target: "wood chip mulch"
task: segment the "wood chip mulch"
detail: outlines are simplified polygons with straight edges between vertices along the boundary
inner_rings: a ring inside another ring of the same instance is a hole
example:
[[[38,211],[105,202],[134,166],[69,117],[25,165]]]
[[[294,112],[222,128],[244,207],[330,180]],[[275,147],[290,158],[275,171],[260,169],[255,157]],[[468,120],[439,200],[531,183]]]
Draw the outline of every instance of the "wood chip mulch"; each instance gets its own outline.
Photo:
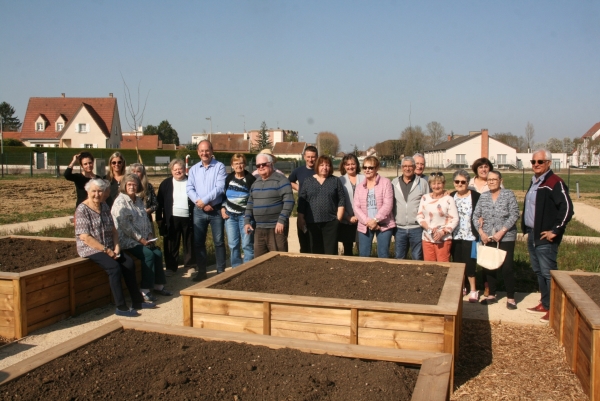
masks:
[[[564,350],[560,346],[551,328],[547,325],[531,326],[464,319],[461,336],[458,362],[455,371],[455,391],[450,399],[455,400],[588,400],[578,380],[566,362]]]

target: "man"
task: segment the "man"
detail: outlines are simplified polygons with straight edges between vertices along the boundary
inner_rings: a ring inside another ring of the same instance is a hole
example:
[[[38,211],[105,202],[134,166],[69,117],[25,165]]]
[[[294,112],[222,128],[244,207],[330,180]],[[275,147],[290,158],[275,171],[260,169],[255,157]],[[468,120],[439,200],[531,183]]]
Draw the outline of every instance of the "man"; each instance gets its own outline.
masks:
[[[226,255],[224,241],[224,221],[221,214],[221,209],[224,196],[226,173],[224,164],[213,159],[213,148],[211,142],[203,139],[198,145],[198,152],[201,162],[196,164],[190,169],[186,188],[188,197],[195,205],[193,213],[194,235],[194,244],[196,259],[197,273],[193,281],[201,281],[207,278],[207,262],[206,239],[209,224],[211,228],[216,253],[217,273],[221,273],[225,271]]]
[[[531,161],[534,174],[525,197],[524,208],[522,219],[522,231],[527,234],[527,243],[532,269],[537,275],[541,299],[540,303],[535,307],[526,309],[530,313],[537,313],[543,315],[539,320],[543,323],[547,323],[549,319],[551,270],[557,270],[557,259],[558,247],[562,239],[567,224],[573,216],[573,205],[568,193],[568,189],[563,180],[553,173],[550,167],[553,155],[548,151],[543,149],[534,153]]]
[[[288,252],[287,238],[289,230],[289,218],[294,206],[294,199],[291,184],[284,175],[274,172],[273,160],[271,155],[265,154],[258,154],[256,160],[256,164],[260,177],[252,184],[244,218],[244,228],[247,234],[253,229],[251,223],[252,219],[256,221],[256,228],[254,238],[254,254],[255,258],[271,251],[277,251]]]
[[[424,175],[425,164],[425,160],[423,155],[419,153],[413,154],[413,158],[415,162],[415,175],[423,179],[428,182],[428,177]]]
[[[410,245],[411,255],[413,260],[423,260],[422,243],[422,228],[417,222],[416,218],[422,196],[430,192],[429,185],[425,179],[420,177],[416,174],[416,160],[412,157],[404,157],[401,163],[402,171],[402,175],[392,181],[395,199],[394,212],[395,220],[397,225],[395,239],[395,251],[397,259],[405,259]]]
[[[315,175],[314,166],[318,156],[318,151],[316,147],[312,146],[307,146],[303,155],[306,165],[298,167],[290,174],[289,179],[293,190],[300,192],[301,185],[306,178]],[[298,226],[297,229],[301,253],[311,253],[310,236],[305,226],[303,227]]]

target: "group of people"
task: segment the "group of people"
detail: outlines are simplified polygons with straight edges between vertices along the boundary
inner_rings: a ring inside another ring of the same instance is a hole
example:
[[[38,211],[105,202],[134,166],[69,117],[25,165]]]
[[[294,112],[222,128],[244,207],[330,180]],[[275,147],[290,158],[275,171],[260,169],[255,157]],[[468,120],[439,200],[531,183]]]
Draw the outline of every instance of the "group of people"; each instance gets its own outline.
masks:
[[[271,251],[288,251],[289,220],[295,204],[293,191],[298,191],[297,230],[301,253],[338,254],[338,243],[342,242],[345,256],[352,256],[357,242],[359,256],[371,257],[374,238],[378,239],[375,253],[381,258],[389,257],[392,236],[395,241],[395,258],[405,259],[409,251],[412,260],[461,262],[467,265],[463,293],[470,301],[487,305],[496,303],[497,271],[502,272],[507,294],[506,308],[516,310],[513,258],[520,210],[514,193],[504,188],[501,175],[487,158],[479,158],[472,166],[473,175],[462,168],[452,174],[453,189],[446,188],[446,175],[440,171],[424,175],[425,160],[421,153],[401,160],[402,174],[391,181],[379,174],[380,162],[375,156],[367,156],[361,165],[355,154],[346,155],[340,165],[340,177],[335,177],[331,158],[319,155],[316,147],[308,146],[303,153],[305,165],[297,168],[287,177],[274,168],[274,158],[268,150],[257,155],[255,172],[249,173],[244,154],[234,154],[231,160],[231,173],[227,174],[225,165],[214,158],[212,144],[205,139],[198,144],[199,162],[186,173],[183,161],[175,158],[169,166],[172,176],[161,182],[157,195],[147,181],[143,164],[132,164],[130,174],[125,174],[125,159],[117,152],[111,156],[109,174],[103,179],[93,174],[93,156],[85,152],[77,155],[65,173],[66,178],[75,182],[77,191],[76,232],[79,254],[97,262],[108,271],[119,315],[134,316],[140,308],[154,308],[155,295],[172,295],[165,287],[165,276],[177,271],[180,246],[183,240],[184,267],[197,269],[194,281],[207,279],[207,234],[210,226],[216,259],[217,273],[222,273],[226,267],[225,232],[230,250],[232,268]],[[526,196],[522,224],[522,231],[528,234],[528,245],[532,266],[537,275],[541,294],[540,304],[526,311],[543,314],[542,321],[548,321],[550,270],[555,269],[558,246],[573,210],[566,186],[550,169],[552,157],[549,151],[541,150],[533,155],[532,165],[534,176]],[[485,288],[482,300],[475,284],[477,242],[507,251],[504,262],[498,270],[482,269]],[[161,251],[154,246],[153,213],[164,241],[165,272]],[[121,272],[132,296],[133,308],[127,308],[117,279]],[[142,261],[142,282],[138,290],[131,259],[124,250]],[[83,172],[75,175],[71,169],[78,160]]]

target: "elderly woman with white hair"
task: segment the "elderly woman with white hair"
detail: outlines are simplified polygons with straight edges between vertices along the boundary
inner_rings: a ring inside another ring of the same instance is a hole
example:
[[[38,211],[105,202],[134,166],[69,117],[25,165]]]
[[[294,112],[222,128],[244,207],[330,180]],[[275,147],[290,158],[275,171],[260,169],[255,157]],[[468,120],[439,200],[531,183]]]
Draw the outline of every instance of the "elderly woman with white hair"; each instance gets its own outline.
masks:
[[[97,264],[108,273],[110,286],[116,303],[116,312],[118,316],[132,317],[139,316],[137,310],[156,307],[153,303],[145,302],[136,283],[135,267],[132,258],[122,252],[119,241],[119,235],[114,223],[109,206],[103,202],[104,193],[109,189],[109,182],[98,178],[94,178],[86,183],[85,188],[88,194],[88,198],[79,204],[75,213],[75,230],[77,249],[79,256],[90,259]],[[122,276],[132,299],[132,309],[127,306],[123,292],[121,281]]]

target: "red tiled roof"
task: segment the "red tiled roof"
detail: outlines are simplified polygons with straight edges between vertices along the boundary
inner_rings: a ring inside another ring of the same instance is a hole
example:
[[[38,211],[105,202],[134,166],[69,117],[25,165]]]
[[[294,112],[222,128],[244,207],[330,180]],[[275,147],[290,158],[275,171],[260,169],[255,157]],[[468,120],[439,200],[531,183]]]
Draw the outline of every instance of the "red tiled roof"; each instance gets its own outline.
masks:
[[[177,150],[177,145],[173,144],[162,144],[162,149],[165,150]]]
[[[4,131],[2,135],[3,140],[12,139],[14,139],[21,140],[22,136],[23,135],[19,132],[10,132]]]
[[[75,98],[63,97],[51,98],[31,97],[29,102],[21,130],[22,137],[26,139],[38,139],[59,138],[61,133],[55,131],[55,123],[61,115],[68,123],[83,105],[90,113],[105,134],[109,137],[113,120],[117,102],[116,98],[109,97],[105,98]],[[35,122],[41,114],[49,123],[44,132],[35,132]]]
[[[278,155],[292,154],[295,155],[302,154],[306,146],[306,142],[279,142],[275,144],[275,145],[272,151],[273,154]]]
[[[138,149],[149,149],[153,150],[162,148],[162,141],[160,141],[158,135],[143,135],[138,137],[137,141],[137,145]],[[122,139],[120,146],[121,149],[136,149],[136,136],[127,136]]]
[[[249,141],[244,139],[244,134],[207,134],[208,140],[212,143],[214,152],[249,152]]]
[[[600,130],[600,122],[598,122],[583,135],[582,138],[591,137],[597,132]]]

